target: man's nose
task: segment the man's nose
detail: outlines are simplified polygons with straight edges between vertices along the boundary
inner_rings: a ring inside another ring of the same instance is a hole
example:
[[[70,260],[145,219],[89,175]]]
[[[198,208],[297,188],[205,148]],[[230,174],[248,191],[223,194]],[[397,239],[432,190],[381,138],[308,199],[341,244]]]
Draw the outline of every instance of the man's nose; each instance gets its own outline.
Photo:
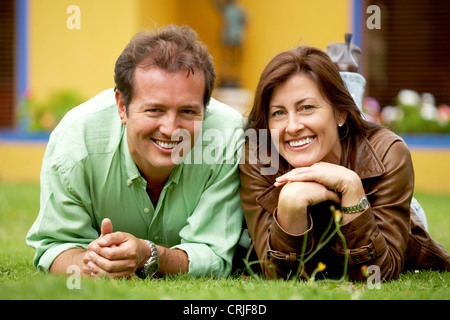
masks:
[[[165,116],[161,118],[160,129],[159,127],[160,132],[166,136],[167,138],[171,138],[175,131],[175,130],[179,128],[177,115],[169,113],[165,115]]]

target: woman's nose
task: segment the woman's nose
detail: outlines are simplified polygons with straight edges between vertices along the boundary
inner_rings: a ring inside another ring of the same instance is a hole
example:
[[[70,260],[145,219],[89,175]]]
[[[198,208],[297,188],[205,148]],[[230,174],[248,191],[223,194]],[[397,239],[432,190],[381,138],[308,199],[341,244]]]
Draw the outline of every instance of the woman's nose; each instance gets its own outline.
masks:
[[[287,133],[291,135],[295,135],[305,127],[300,117],[296,114],[289,114],[288,118],[287,119],[287,125],[285,130],[286,132]]]

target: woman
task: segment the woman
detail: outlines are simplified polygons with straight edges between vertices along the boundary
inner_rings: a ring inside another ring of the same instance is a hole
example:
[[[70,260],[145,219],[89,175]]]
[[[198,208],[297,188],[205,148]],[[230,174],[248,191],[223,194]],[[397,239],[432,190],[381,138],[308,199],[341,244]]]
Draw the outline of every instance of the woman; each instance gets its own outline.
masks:
[[[339,72],[327,54],[315,48],[301,46],[275,56],[264,69],[257,88],[253,107],[249,115],[247,129],[254,129],[260,133],[265,129],[270,131],[266,139],[261,134],[256,148],[251,140],[246,143],[246,161],[241,166],[241,199],[249,232],[263,272],[269,278],[284,278],[298,274],[307,278],[321,261],[326,266],[325,277],[341,277],[346,263],[350,280],[364,280],[364,266],[378,266],[383,280],[395,279],[405,269],[431,268],[441,270],[449,270],[450,257],[443,247],[429,236],[420,220],[410,207],[414,185],[413,166],[408,148],[401,138],[379,125],[363,120],[357,106],[345,87]],[[336,234],[316,253],[318,246],[323,244],[324,235],[333,216],[332,207],[340,208],[342,215],[340,231],[345,241]],[[272,156],[275,151],[281,155],[273,174],[262,174],[271,164],[260,153],[255,162],[252,152],[266,150],[266,146],[271,146]]]

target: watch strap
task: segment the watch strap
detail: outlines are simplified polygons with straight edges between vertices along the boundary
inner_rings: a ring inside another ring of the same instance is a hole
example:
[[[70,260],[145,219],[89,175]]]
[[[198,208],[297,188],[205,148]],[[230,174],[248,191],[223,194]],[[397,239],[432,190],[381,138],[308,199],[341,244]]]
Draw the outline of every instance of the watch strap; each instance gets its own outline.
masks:
[[[159,257],[156,245],[151,241],[143,239],[146,243],[147,242],[151,249],[151,255],[150,257],[145,264],[143,268],[137,271],[136,273],[139,277],[144,279],[149,277],[153,277],[159,269]]]
[[[368,208],[369,207],[369,203],[366,196],[363,196],[360,201],[357,205],[346,207],[341,207],[341,212],[344,213],[349,214],[361,212]]]

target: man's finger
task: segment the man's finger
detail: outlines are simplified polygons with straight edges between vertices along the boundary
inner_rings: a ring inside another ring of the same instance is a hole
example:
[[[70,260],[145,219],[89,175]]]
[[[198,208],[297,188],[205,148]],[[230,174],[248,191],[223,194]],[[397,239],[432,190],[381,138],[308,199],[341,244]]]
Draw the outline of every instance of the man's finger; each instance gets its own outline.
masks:
[[[104,247],[111,247],[120,245],[126,241],[127,241],[127,238],[125,233],[121,232],[114,232],[101,237],[97,242],[99,246]]]
[[[104,275],[111,278],[122,277],[128,275],[133,275],[135,270],[135,266],[132,260],[109,260],[102,257],[93,252],[90,253],[91,261],[87,265],[91,272],[97,275]]]
[[[111,220],[108,218],[104,218],[101,225],[101,237],[106,236],[104,235],[111,234],[113,231],[113,226]]]
[[[120,243],[109,245],[95,247],[93,251],[99,255],[107,259],[114,260],[128,259],[132,258],[132,260],[135,256],[135,252],[131,251],[130,250],[127,246]]]

